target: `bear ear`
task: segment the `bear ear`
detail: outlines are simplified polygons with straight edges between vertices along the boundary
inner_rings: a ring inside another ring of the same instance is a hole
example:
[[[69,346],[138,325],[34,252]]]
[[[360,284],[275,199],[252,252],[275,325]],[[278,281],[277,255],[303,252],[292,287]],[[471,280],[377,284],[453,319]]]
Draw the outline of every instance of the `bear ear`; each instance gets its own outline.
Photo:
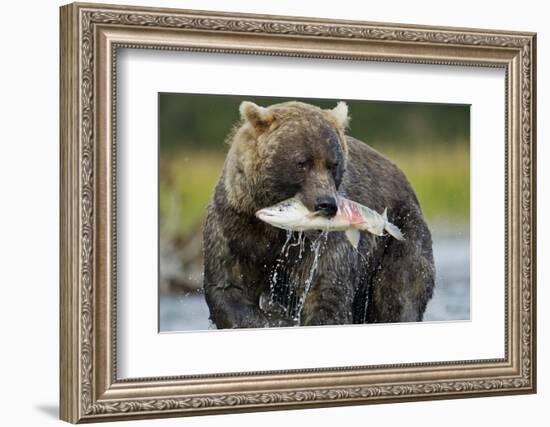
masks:
[[[239,109],[242,119],[249,123],[260,133],[266,131],[272,123],[274,119],[273,113],[266,108],[259,106],[252,102],[248,101],[243,101],[240,105]]]
[[[338,127],[343,130],[348,126],[350,119],[348,113],[348,105],[344,102],[340,100],[334,108],[329,110],[325,110],[333,120]]]

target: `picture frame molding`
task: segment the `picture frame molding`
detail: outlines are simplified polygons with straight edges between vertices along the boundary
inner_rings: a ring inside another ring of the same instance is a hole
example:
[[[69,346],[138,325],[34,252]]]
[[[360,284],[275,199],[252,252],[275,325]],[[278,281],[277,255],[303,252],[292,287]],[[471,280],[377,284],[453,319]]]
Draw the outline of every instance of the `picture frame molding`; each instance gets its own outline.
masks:
[[[60,8],[60,162],[60,418],[73,423],[81,422],[360,404],[527,393],[536,392],[536,114],[536,35],[532,33],[348,21],[76,3]],[[119,48],[176,50],[202,52],[357,60],[504,68],[506,72],[506,150],[505,291],[505,357],[500,359],[353,367],[148,378],[121,380],[116,377],[116,131],[116,53]]]

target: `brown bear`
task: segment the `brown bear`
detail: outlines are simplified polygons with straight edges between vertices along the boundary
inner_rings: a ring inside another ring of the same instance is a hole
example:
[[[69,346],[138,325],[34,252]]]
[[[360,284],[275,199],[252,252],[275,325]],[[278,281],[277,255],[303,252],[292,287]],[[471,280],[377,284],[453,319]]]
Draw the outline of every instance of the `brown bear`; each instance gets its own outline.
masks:
[[[334,109],[326,110],[301,102],[285,102],[264,108],[246,100],[240,107],[241,120],[229,136],[230,147],[222,173],[211,200],[204,229],[204,289],[211,320],[217,328],[234,328],[303,325],[326,325],[360,323],[421,321],[434,287],[434,269],[431,235],[422,214],[416,195],[402,171],[394,164],[365,143],[345,134],[349,119],[347,105],[340,101]],[[342,232],[325,232],[289,233],[266,224],[255,218],[255,212],[296,195],[310,210],[330,218],[337,213],[336,195],[341,195],[380,212],[387,208],[390,221],[402,230],[405,240],[362,232],[357,248],[353,247]]]

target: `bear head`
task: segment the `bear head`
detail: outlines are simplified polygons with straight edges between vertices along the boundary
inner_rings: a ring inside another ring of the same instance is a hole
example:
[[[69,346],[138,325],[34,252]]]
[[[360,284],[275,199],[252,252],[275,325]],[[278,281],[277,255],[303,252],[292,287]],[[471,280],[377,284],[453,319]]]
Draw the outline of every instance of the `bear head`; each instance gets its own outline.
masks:
[[[228,201],[235,209],[252,214],[261,208],[274,204],[291,197],[298,197],[311,211],[318,211],[329,217],[333,216],[337,210],[335,197],[342,180],[346,165],[348,152],[344,133],[349,121],[347,104],[339,101],[333,109],[324,109],[301,102],[288,102],[262,107],[245,100],[240,106],[241,121],[236,127],[229,139],[231,145],[226,162],[224,174],[224,182]]]

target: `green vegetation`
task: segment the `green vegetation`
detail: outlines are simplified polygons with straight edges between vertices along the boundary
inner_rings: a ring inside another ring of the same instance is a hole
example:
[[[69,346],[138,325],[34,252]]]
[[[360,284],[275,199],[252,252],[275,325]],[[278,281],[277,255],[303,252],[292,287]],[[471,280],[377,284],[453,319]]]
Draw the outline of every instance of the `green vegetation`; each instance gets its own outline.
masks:
[[[224,157],[222,153],[210,152],[191,151],[186,153],[181,152],[168,155],[161,154],[160,162],[159,207],[161,227],[161,233],[181,237],[200,226],[205,218],[207,206],[223,167]]]
[[[348,104],[351,117],[350,134],[362,140],[392,146],[406,147],[417,146],[452,146],[458,143],[468,145],[469,137],[469,106],[445,104],[409,103],[345,100]],[[193,147],[218,151],[223,149],[223,142],[232,126],[239,120],[238,106],[245,99],[263,106],[294,100],[306,102],[324,108],[333,108],[338,100],[329,100],[242,96],[178,94],[159,94],[159,114],[161,145],[161,151],[176,151]]]
[[[416,192],[425,215],[430,223],[460,224],[469,223],[470,176],[469,161],[469,106],[359,101],[348,101],[352,119],[349,134],[368,143],[391,159],[404,171]],[[267,105],[288,100],[279,98],[174,94],[160,94],[159,99],[160,143],[160,186],[159,191],[161,235],[173,241],[195,232],[201,227],[212,192],[222,169],[227,146],[224,142],[231,128],[238,120],[238,106],[242,100],[251,100],[261,105]],[[326,108],[332,108],[336,101],[303,100]]]
[[[470,205],[470,196],[469,151],[467,145],[463,144],[444,149],[435,149],[428,153],[417,151],[408,153],[400,151],[388,150],[380,150],[403,170],[415,190],[424,214],[430,223],[465,223],[469,221]]]

